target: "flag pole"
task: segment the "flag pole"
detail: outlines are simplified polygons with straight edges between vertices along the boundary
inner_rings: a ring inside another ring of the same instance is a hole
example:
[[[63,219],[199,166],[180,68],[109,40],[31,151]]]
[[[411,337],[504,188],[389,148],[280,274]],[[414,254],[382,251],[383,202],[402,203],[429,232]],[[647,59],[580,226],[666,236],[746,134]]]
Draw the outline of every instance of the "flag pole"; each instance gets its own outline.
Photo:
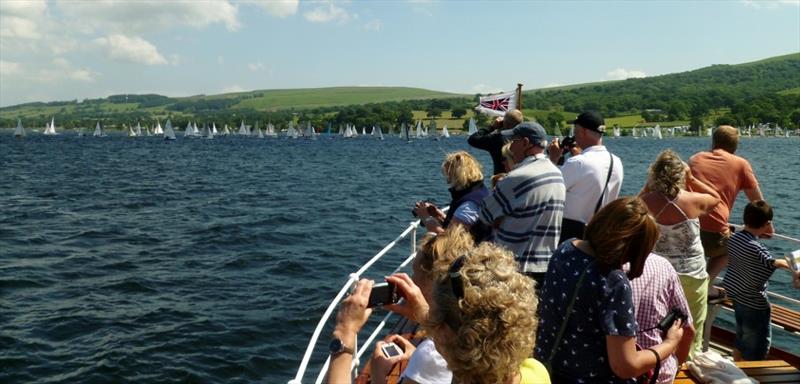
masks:
[[[517,107],[518,110],[522,111],[523,106],[522,101],[522,92],[521,90],[523,85],[522,83],[518,83],[516,93],[517,91],[517,98],[518,102]]]

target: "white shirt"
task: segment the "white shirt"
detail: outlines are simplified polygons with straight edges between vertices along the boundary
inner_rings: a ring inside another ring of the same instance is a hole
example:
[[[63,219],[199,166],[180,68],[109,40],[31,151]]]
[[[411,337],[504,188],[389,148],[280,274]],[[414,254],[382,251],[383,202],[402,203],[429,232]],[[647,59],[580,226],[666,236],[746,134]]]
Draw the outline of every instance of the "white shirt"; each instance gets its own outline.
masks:
[[[408,365],[400,377],[410,379],[421,384],[450,384],[452,380],[452,373],[448,368],[445,360],[436,350],[433,341],[429,339],[425,339],[419,344],[409,360]]]
[[[581,222],[588,223],[594,213],[597,202],[604,188],[608,172],[610,161],[609,153],[604,145],[596,145],[584,149],[582,153],[567,159],[560,169],[562,173],[566,189],[566,196],[563,217]],[[613,168],[606,192],[601,203],[601,207],[614,200],[618,197],[623,180],[623,166],[621,161],[616,155],[612,155],[614,159]]]

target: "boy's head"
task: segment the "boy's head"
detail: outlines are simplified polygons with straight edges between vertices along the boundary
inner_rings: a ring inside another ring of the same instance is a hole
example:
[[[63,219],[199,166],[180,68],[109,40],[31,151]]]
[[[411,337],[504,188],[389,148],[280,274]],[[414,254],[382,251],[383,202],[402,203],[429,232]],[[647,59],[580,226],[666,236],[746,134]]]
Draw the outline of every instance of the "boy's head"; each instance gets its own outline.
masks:
[[[752,228],[761,228],[768,224],[773,218],[773,209],[763,200],[759,200],[748,203],[744,210],[743,220],[745,225]]]

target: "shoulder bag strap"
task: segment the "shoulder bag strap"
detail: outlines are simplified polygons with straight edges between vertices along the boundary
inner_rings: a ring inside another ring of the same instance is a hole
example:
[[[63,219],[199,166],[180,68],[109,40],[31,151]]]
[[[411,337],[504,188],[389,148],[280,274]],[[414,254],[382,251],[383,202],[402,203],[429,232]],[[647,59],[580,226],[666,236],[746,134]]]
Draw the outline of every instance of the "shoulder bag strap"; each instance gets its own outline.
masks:
[[[556,337],[552,348],[550,354],[544,364],[552,378],[552,372],[551,363],[559,346],[561,340],[573,308],[578,293],[588,269],[594,262],[590,261],[582,272],[577,282],[576,287],[570,300],[566,313]]]
[[[609,170],[608,170],[606,183],[604,188],[598,200],[594,211],[595,213],[600,209],[603,198],[605,193],[608,188],[608,183],[609,183],[612,172],[613,167],[614,163],[613,156],[609,151],[610,161]]]

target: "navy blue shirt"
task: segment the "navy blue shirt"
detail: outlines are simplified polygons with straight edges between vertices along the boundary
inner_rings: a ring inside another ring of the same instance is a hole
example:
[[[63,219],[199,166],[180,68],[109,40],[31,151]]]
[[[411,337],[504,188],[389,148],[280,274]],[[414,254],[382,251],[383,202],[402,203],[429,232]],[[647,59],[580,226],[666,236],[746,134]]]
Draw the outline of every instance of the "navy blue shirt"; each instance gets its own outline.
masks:
[[[580,287],[563,335],[551,364],[555,376],[578,383],[634,383],[634,379],[626,380],[617,378],[610,369],[606,346],[606,335],[635,337],[637,330],[630,283],[623,270],[615,269],[604,275],[593,262],[593,258],[575,247],[570,240],[561,244],[550,259],[544,283],[541,289],[539,307],[539,327],[535,351],[535,358],[544,363],[549,357],[557,334],[560,328],[581,273],[588,267],[586,274]]]

